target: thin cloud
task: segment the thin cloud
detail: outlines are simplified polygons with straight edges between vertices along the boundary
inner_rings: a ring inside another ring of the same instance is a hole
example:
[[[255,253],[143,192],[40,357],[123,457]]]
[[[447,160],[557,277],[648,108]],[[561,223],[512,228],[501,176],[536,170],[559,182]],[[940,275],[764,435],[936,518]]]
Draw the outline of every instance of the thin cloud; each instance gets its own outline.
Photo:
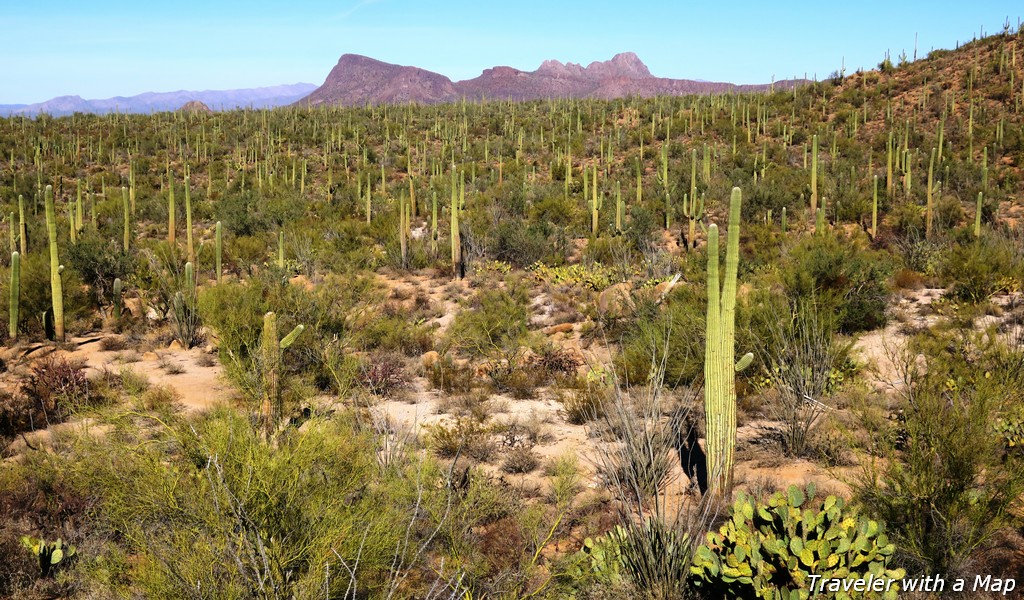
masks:
[[[362,0],[350,8],[340,13],[334,15],[330,17],[330,20],[335,21],[340,21],[345,19],[368,5],[377,4],[383,0]]]

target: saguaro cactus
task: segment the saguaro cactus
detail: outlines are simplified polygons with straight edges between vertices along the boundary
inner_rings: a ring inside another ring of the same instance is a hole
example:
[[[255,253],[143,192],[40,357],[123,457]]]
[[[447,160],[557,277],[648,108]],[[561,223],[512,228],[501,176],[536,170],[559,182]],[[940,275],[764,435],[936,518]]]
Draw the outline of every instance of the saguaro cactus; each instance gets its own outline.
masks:
[[[736,406],[735,373],[749,366],[754,356],[748,353],[736,364],[734,360],[735,311],[739,249],[741,190],[733,187],[730,203],[724,276],[720,288],[719,267],[719,237],[717,225],[711,224],[708,229],[707,320],[705,367],[705,401],[706,453],[709,476],[709,492],[718,495],[726,493],[731,486],[736,436]]]
[[[20,312],[20,254],[16,251],[11,253],[11,260],[9,310],[9,336],[11,340],[16,340],[17,336]]]
[[[281,418],[282,410],[282,401],[280,385],[281,351],[291,346],[304,329],[304,325],[298,325],[286,336],[282,339],[278,339],[277,319],[275,313],[269,312],[264,315],[264,324],[261,342],[261,355],[264,389],[261,410],[261,414],[267,433],[271,432]]]
[[[697,222],[703,218],[704,214],[704,201],[703,197],[697,198],[695,193],[691,198],[684,198],[683,207],[683,214],[688,218],[688,229],[687,248],[696,248],[696,230]]]
[[[811,187],[810,208],[811,214],[816,214],[818,201],[817,184],[818,162],[818,138],[816,134],[812,137],[812,151],[811,182]]]
[[[934,187],[933,180],[934,166],[936,155],[936,149],[932,147],[928,173],[926,196],[926,221],[925,225],[926,239],[931,241],[933,226],[933,195]]]
[[[593,179],[591,205],[591,233],[593,237],[597,237],[599,226],[599,212],[603,205],[603,197],[599,197],[598,190],[598,168],[595,164],[593,172]]]
[[[193,242],[192,217],[191,197],[190,186],[190,176],[186,175],[184,179],[184,185],[186,217],[186,227],[187,255],[189,261],[195,262],[195,254]]]
[[[52,186],[47,184],[44,195],[45,217],[49,241],[51,288],[53,315],[54,336],[57,341],[64,341],[65,337],[62,284],[61,274],[63,267],[59,262],[57,238],[57,229]]]
[[[168,186],[169,190],[168,205],[168,242],[173,245],[176,240],[176,233],[175,214],[176,210],[174,186],[173,179],[168,171]]]
[[[126,253],[129,251],[130,239],[130,207],[129,192],[126,187],[122,186],[121,190],[122,196],[123,222],[123,248]]]
[[[872,214],[871,235],[872,239],[877,238],[877,228],[878,206],[878,177],[876,174],[873,178],[873,191]]]
[[[215,227],[215,277],[217,284],[222,283],[222,252],[223,248],[222,229],[222,223],[218,221]]]
[[[980,237],[981,233],[982,210],[983,206],[983,192],[979,191],[977,196],[976,205],[976,209],[973,234],[976,238]]]
[[[115,323],[119,323],[122,315],[122,307],[123,285],[121,278],[114,278],[112,295],[113,305],[113,316]]]

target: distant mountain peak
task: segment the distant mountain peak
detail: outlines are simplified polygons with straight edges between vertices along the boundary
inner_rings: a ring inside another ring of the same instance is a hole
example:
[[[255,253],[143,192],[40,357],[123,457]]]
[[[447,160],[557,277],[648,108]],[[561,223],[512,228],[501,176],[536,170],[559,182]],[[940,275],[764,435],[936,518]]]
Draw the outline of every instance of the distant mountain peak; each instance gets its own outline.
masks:
[[[357,54],[343,54],[320,87],[296,104],[309,106],[326,105],[351,105],[413,102],[427,104],[453,102],[463,99],[531,100],[553,98],[615,98],[634,95],[645,96],[768,90],[771,85],[739,86],[731,84],[654,77],[634,52],[621,52],[606,61],[594,61],[585,67],[577,63],[546,60],[532,73],[501,65],[486,69],[476,78],[455,82],[442,75],[416,67],[391,64]],[[795,82],[775,82],[779,89],[790,87]]]

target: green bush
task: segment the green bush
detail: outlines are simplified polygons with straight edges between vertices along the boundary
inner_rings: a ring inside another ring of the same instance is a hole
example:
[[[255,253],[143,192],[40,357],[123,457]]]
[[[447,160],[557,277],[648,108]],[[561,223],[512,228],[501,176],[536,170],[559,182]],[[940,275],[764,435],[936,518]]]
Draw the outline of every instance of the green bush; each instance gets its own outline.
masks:
[[[496,354],[514,350],[525,340],[527,332],[529,299],[523,286],[514,282],[504,287],[481,288],[455,317],[446,333],[445,347],[475,357],[492,356]]]
[[[809,237],[797,243],[789,252],[780,268],[780,276],[786,293],[792,302],[816,301],[821,310],[839,315],[838,328],[845,333],[872,330],[884,325],[887,320],[886,310],[889,294],[887,279],[893,268],[891,259],[881,252],[859,248],[854,241],[827,234]]]
[[[1019,287],[1022,276],[1022,263],[1011,242],[1001,236],[986,233],[974,242],[952,246],[942,259],[941,274],[949,283],[948,295],[959,300],[975,303],[985,301],[995,293],[1015,290]]]

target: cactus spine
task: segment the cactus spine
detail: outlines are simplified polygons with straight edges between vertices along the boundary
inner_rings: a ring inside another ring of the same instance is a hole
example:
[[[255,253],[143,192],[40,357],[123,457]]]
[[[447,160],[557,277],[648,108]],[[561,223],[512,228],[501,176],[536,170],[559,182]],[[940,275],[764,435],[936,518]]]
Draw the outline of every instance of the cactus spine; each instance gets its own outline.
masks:
[[[16,251],[11,253],[11,261],[9,309],[9,336],[11,340],[15,340],[17,336],[20,312],[20,254]]]
[[[44,201],[45,205],[45,217],[49,242],[51,289],[53,316],[54,333],[56,341],[65,341],[62,283],[61,273],[64,268],[59,262],[57,239],[57,228],[52,185],[47,185],[45,189]]]
[[[719,276],[719,237],[717,225],[711,224],[708,229],[707,312],[707,326],[705,360],[705,396],[706,452],[709,477],[709,492],[716,495],[725,495],[731,487],[736,433],[736,406],[735,373],[749,365],[753,358],[751,354],[745,355],[738,364],[734,362],[735,309],[739,252],[740,217],[742,196],[739,188],[733,188],[730,201],[725,268],[721,288]]]

